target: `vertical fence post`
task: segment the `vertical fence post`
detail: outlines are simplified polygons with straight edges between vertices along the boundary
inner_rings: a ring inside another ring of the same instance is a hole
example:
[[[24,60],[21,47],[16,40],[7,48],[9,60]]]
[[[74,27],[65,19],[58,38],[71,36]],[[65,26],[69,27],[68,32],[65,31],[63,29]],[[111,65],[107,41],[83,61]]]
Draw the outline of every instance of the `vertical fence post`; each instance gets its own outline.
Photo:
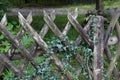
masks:
[[[101,16],[95,16],[93,19],[93,23],[95,24],[94,29],[94,33],[95,31],[94,36],[94,80],[102,80],[103,76],[103,58],[104,44],[104,18]]]
[[[103,8],[102,0],[96,0],[96,9],[98,13],[98,14],[102,14]]]

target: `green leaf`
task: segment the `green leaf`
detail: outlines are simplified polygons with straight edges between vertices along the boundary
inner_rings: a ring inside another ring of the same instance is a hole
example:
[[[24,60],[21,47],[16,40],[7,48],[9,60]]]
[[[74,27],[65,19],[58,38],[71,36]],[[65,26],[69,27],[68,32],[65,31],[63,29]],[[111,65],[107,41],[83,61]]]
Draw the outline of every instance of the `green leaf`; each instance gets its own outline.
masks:
[[[10,23],[8,23],[7,28],[7,30],[11,31],[13,29],[13,25]]]
[[[7,41],[2,41],[2,45],[9,46],[11,44]]]
[[[4,36],[2,35],[1,34],[0,39],[4,39]]]

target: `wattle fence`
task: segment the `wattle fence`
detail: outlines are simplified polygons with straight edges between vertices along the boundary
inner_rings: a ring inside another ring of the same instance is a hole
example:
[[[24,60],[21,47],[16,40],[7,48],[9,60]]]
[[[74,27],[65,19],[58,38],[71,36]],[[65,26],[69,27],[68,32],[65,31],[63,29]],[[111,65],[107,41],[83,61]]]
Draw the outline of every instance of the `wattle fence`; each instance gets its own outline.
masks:
[[[108,70],[106,72],[106,77],[109,79],[112,73],[113,73],[115,79],[118,80],[120,75],[118,70],[116,67],[116,62],[120,55],[120,28],[118,19],[119,19],[120,14],[119,10],[115,10],[117,11],[112,15],[112,18],[108,27],[107,26],[107,30],[105,32],[104,23],[106,19],[102,16],[94,15],[92,16],[84,27],[82,27],[78,21],[76,19],[78,16],[78,10],[76,9],[73,11],[69,11],[67,17],[68,17],[68,21],[63,31],[60,31],[54,21],[56,17],[55,12],[56,11],[52,10],[49,15],[45,10],[44,13],[44,19],[45,23],[40,32],[38,33],[36,32],[30,24],[32,21],[32,15],[30,12],[29,15],[28,14],[27,18],[24,18],[22,14],[18,12],[19,22],[21,26],[21,28],[16,36],[14,36],[6,29],[7,21],[6,15],[4,15],[0,23],[0,32],[3,34],[0,34],[6,36],[9,41],[11,42],[11,46],[6,54],[0,53],[0,73],[2,73],[5,67],[6,69],[6,67],[10,70],[17,76],[25,77],[24,70],[27,66],[27,65],[29,61],[36,70],[39,68],[38,63],[36,63],[34,59],[38,56],[39,56],[40,58],[41,54],[45,54],[45,52],[50,51],[49,46],[44,40],[44,38],[47,33],[49,29],[62,41],[64,41],[64,37],[69,33],[67,32],[71,29],[72,25],[79,34],[78,37],[75,41],[75,42],[77,46],[81,46],[81,41],[84,40],[89,47],[90,47],[94,54],[93,53],[94,58],[93,63],[93,70],[92,70],[88,68],[88,72],[94,80],[102,80],[103,76],[104,66],[103,62],[104,60],[104,54],[105,54],[109,65],[108,68]],[[74,80],[73,75],[69,72],[71,71],[64,71],[64,65],[61,61],[56,55],[56,50],[55,52],[53,47],[53,51],[54,53],[49,55],[49,56],[53,61],[56,67],[60,70],[64,77],[67,77],[68,80]],[[35,40],[35,42],[28,51],[20,42],[25,32],[28,32],[31,37]],[[114,44],[118,45],[117,46],[116,50],[117,52],[113,58],[112,54],[113,55],[110,51],[109,47]],[[16,60],[20,60],[18,59],[23,59],[23,61],[18,68],[16,65],[11,61]],[[76,54],[76,59],[80,65],[82,61],[82,57],[80,54]],[[112,37],[109,36],[114,29],[116,31],[116,35]],[[94,33],[93,39],[90,38],[89,34],[91,31],[92,30],[94,31],[93,35]],[[64,42],[64,45],[70,47],[70,43],[71,42],[68,41]],[[37,51],[38,47],[41,47],[41,51],[35,56]],[[16,48],[19,50],[20,54],[15,54],[15,50]],[[33,78],[33,80],[41,80],[40,77],[36,76],[38,77]],[[64,80],[64,78],[61,78],[61,80]],[[92,29],[91,27],[92,25]]]

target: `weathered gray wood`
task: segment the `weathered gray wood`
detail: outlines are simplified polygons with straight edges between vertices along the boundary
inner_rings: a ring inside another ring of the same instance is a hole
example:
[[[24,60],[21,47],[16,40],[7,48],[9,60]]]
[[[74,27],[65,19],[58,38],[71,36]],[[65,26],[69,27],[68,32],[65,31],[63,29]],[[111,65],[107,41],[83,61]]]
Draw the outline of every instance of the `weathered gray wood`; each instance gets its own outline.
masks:
[[[117,47],[117,53],[120,46],[119,43],[120,45],[120,26],[118,21],[115,26],[115,30],[117,34],[117,37],[115,37],[119,40],[117,40],[118,44],[117,43],[118,47],[117,45],[118,49]],[[114,67],[113,72],[114,76],[116,80],[119,80],[119,74],[117,69],[116,68],[115,64],[114,64],[112,64],[112,61],[111,64],[112,65],[111,67],[111,71],[109,66],[109,68],[110,72],[109,70],[107,74],[111,75],[112,69],[112,68],[113,66]],[[114,61],[115,59],[116,58],[116,59],[115,63],[117,63],[116,62],[118,58],[117,58],[115,57],[114,57]],[[118,55],[119,58],[119,53],[118,53],[114,56],[116,56]],[[111,56],[111,58],[112,58],[112,57]],[[109,77],[109,76],[108,75],[108,77]]]
[[[29,52],[29,51],[24,48],[14,36],[13,38],[13,35],[5,29],[5,25],[4,27],[1,23],[0,26],[0,32],[6,36],[11,42],[12,44],[18,48],[18,49],[22,54],[24,56],[30,61],[33,66],[37,69],[37,65]]]
[[[2,18],[0,23],[5,26],[7,25],[7,18],[5,13],[3,17],[4,18]]]
[[[76,19],[78,15],[77,10],[76,8],[76,10],[69,14],[68,17],[70,19],[68,23],[66,25],[63,31],[61,32],[55,24],[54,21],[55,18],[54,13],[49,15],[48,14],[44,12],[45,14],[44,18],[46,23],[44,25],[40,33],[39,34],[32,28],[30,24],[32,20],[32,15],[29,15],[26,20],[19,12],[20,23],[22,24],[22,27],[20,31],[16,37],[13,37],[13,35],[8,35],[9,32],[6,31],[4,27],[5,27],[7,23],[6,19],[7,21],[6,17],[1,20],[0,29],[3,34],[7,35],[13,45],[12,45],[14,50],[16,46],[24,56],[18,55],[18,57],[24,59],[23,64],[19,67],[21,67],[22,72],[27,65],[29,59],[30,60],[33,65],[34,63],[34,59],[35,55],[39,55],[39,54],[39,53],[36,53],[37,47],[40,46],[42,47],[42,51],[44,52],[40,53],[41,55],[42,54],[47,50],[48,50],[48,46],[43,39],[44,37],[47,33],[49,28],[53,31],[56,36],[57,36],[62,40],[64,39],[64,35],[65,37],[70,29],[70,28],[72,24],[75,28],[80,34],[77,39],[76,41],[78,46],[79,45],[82,38],[88,43],[90,47],[93,47],[93,43],[92,42],[87,34],[88,30],[89,31],[91,23],[92,23],[92,18],[85,26],[83,30],[81,26]],[[20,40],[23,35],[25,31],[21,31],[24,30],[24,29],[28,31],[32,37],[36,42],[33,45],[29,50],[30,51],[26,50],[18,41]],[[119,32],[120,34],[119,29],[120,31],[119,27],[116,27],[115,27],[117,31],[117,37],[115,36],[109,38],[109,34],[107,38],[104,39],[107,41],[107,42],[105,46],[105,49],[107,53],[108,61],[110,62],[112,56],[107,45],[112,45],[118,43],[116,42],[120,43],[119,42],[120,37]],[[60,69],[63,74],[64,72],[64,70],[63,65],[59,58],[54,55],[56,54],[52,54],[50,57],[52,58],[56,66]],[[98,41],[100,45],[98,45],[94,43],[94,50],[96,49],[97,54],[102,52],[101,45],[102,47],[102,42],[100,42]],[[111,74],[112,71],[112,69],[115,76],[119,74],[116,67],[113,64],[111,69],[110,67],[110,72],[107,74]],[[66,72],[68,73],[64,75],[70,80],[73,80],[72,74],[68,71]],[[25,55],[26,51],[31,54],[32,59],[31,60],[27,57],[29,57],[29,55]],[[119,24],[118,22],[114,23],[114,22],[109,24],[113,26],[115,23],[118,26],[119,26]],[[78,60],[80,64],[81,62],[81,56],[79,54]],[[89,68],[88,71],[90,75],[93,76],[93,74]],[[12,60],[12,58],[16,58],[16,55],[10,55]],[[112,26],[108,32],[112,32],[110,31],[114,28]],[[9,59],[9,55],[8,57],[6,53],[5,56],[8,60]],[[66,45],[65,43],[66,46],[69,46],[69,40]],[[11,49],[10,53],[12,53],[15,51]],[[103,58],[99,57],[100,58],[98,62],[101,61],[103,60],[101,59]],[[97,60],[99,55],[101,56],[101,54],[100,53],[97,57]],[[103,32],[102,35],[99,34],[100,37],[101,36],[103,36]],[[117,18],[117,16],[115,19],[116,22]],[[117,58],[113,58],[116,60],[117,60]],[[98,36],[98,35],[96,35],[95,37],[97,36],[98,39]],[[117,50],[119,50],[119,46]],[[20,37],[17,36],[21,35],[20,36]],[[103,41],[100,39],[99,39],[99,40]],[[43,44],[41,43],[42,41],[43,43]],[[21,48],[20,48],[21,46],[23,47]],[[23,50],[23,51],[20,50],[24,49]],[[101,68],[100,72],[102,70]],[[97,70],[98,72],[100,71],[98,70]],[[117,79],[116,76],[115,79]],[[96,79],[99,80],[99,79],[100,78]],[[100,27],[99,29],[101,30]],[[4,16],[6,16],[5,14]],[[100,63],[99,65],[101,65]],[[17,44],[18,43],[18,46]],[[97,52],[98,51],[100,52]]]
[[[119,51],[120,47],[119,49],[120,45],[120,27],[119,22],[117,22],[115,28],[117,34],[118,44],[117,48],[118,46],[117,50],[118,54],[120,54]],[[119,74],[117,69],[115,70],[115,67],[113,70],[114,72],[117,71],[116,72],[115,79],[118,80],[120,77],[120,75],[119,77],[120,74]]]
[[[51,59],[53,59],[55,63],[56,66],[63,72],[64,72],[64,67],[63,66],[63,65],[57,57],[53,54],[51,55]],[[74,80],[70,72],[68,71],[65,72],[67,74],[63,74],[67,76],[66,77],[70,80]]]
[[[14,45],[11,45],[8,51],[7,56],[9,58],[13,57],[12,53],[13,53],[15,49]],[[24,29],[22,27],[21,29],[18,33],[16,37],[19,41],[22,37],[24,33]],[[1,24],[5,26],[7,25],[7,19],[5,14],[1,21]],[[32,14],[30,12],[29,15],[27,16],[27,20],[30,24],[32,21]],[[1,73],[4,68],[4,65],[1,65],[1,69],[2,69],[1,71],[0,69]],[[16,57],[15,56],[15,58],[16,58]],[[17,58],[18,58],[18,57],[17,56]]]
[[[21,28],[16,37],[16,38],[18,41],[23,37],[24,33],[25,32],[23,28]],[[12,45],[11,45],[8,51],[8,56],[11,57],[13,52],[15,51],[15,47]],[[29,13],[29,15],[27,17],[28,24],[29,22],[31,25],[32,19],[32,13]]]
[[[118,25],[118,22],[117,21],[120,15],[119,12],[116,13],[111,16],[113,16],[110,24],[105,37],[105,47],[106,47],[107,41],[109,38],[111,31],[114,29],[115,25]],[[107,78],[109,79],[112,72],[113,71],[115,78],[117,80],[118,76],[119,75],[117,70],[114,64],[112,63],[115,61],[111,62],[111,66],[109,66],[108,70],[106,74],[107,74]],[[110,57],[110,50],[108,53],[108,57]],[[117,36],[119,40],[119,38],[118,33]],[[116,58],[115,56],[114,61]],[[116,41],[120,42],[118,40]],[[119,30],[119,29],[118,28],[118,30]],[[109,41],[108,40],[108,42],[109,42]],[[108,50],[109,49],[107,49],[107,50]],[[105,48],[105,49],[106,49],[106,48]]]
[[[70,14],[68,14],[68,19],[70,22],[80,34],[81,36],[86,42],[90,47],[93,47],[93,44],[89,37],[82,28],[78,21]]]
[[[33,44],[29,51],[30,51],[30,52],[33,56],[42,54],[37,52],[36,51],[36,50],[38,46],[38,44],[36,42],[34,43]],[[44,23],[44,25],[39,34],[41,36],[42,40],[47,33],[49,28],[46,23],[45,25]],[[26,61],[26,58],[23,62],[23,63],[20,67],[21,70],[24,70],[27,65],[28,61]],[[55,15],[55,11],[52,11],[50,14],[51,19],[54,21],[56,17]],[[43,51],[40,52],[45,53]]]
[[[67,22],[67,23],[62,33],[63,35],[67,35],[68,31],[70,30],[71,26],[70,22]],[[77,16],[78,18],[78,9],[77,8],[72,12],[70,12],[76,20]],[[69,13],[69,12],[68,11],[68,13]]]
[[[117,38],[119,42],[120,40],[120,27],[119,22],[117,22],[115,28],[116,34],[117,32]]]
[[[25,19],[20,12],[19,14],[18,12],[19,21],[22,26],[25,30],[29,32],[30,36],[44,49],[47,50],[47,45],[43,40],[41,37],[40,35],[39,37],[39,35],[31,26]]]
[[[3,17],[0,22],[0,23],[5,26],[7,25],[7,20],[6,15],[5,13]],[[4,65],[2,64],[0,64],[0,74],[4,69]]]
[[[112,30],[114,29],[115,25],[116,24],[118,19],[120,15],[120,13],[116,13],[112,18],[112,20],[110,22],[109,26],[107,30],[107,32],[105,36],[105,45],[107,45],[108,41],[109,38]]]
[[[0,73],[2,73],[2,71],[3,71],[5,66],[3,65],[5,64],[0,62]]]
[[[86,34],[87,34],[90,29],[90,25],[92,24],[92,16],[91,18],[85,26],[83,30],[84,30]],[[80,35],[79,35],[76,40],[76,44],[79,45],[80,44],[82,39]]]
[[[39,34],[43,40],[44,37],[47,33],[49,28],[47,24],[45,23]],[[34,53],[38,46],[38,44],[36,43],[34,43],[31,48],[30,51],[32,53]],[[55,11],[53,10],[50,14],[51,19],[54,21],[56,17],[55,15]]]
[[[117,60],[120,56],[120,42],[118,42],[117,47],[117,54],[115,54],[115,55],[111,62],[110,61],[110,66],[109,66],[107,71],[106,74],[107,79],[109,80],[112,72],[115,66]]]
[[[4,54],[0,53],[0,62],[4,64],[7,68],[13,71],[15,75],[16,74],[17,76],[21,76],[24,77],[23,71],[22,73],[17,67],[14,66],[14,65]]]
[[[47,24],[54,33],[54,34],[60,38],[62,40],[64,40],[64,37],[61,32],[52,20],[46,12],[45,10],[44,13],[44,19]]]
[[[110,51],[108,46],[106,46],[104,51],[107,57],[108,63],[110,63],[112,59],[112,55]],[[115,78],[115,80],[118,80],[119,78],[119,73],[116,67],[114,67],[113,72],[113,74]]]
[[[94,34],[94,80],[102,80],[103,78],[103,58],[104,44],[104,18],[101,16],[96,16],[92,19],[97,19],[97,21],[96,22],[92,22],[96,24],[94,27],[94,29],[96,32]]]
[[[19,17],[21,25],[23,25],[23,26],[29,33],[33,38],[34,39],[35,39],[39,46],[41,46],[46,52],[48,49],[48,47],[46,43],[42,40],[41,36],[38,35],[36,31],[35,33],[35,31],[29,24],[28,22],[27,24],[27,22],[23,16],[19,13]],[[60,61],[58,62],[62,62],[54,55],[53,53],[51,57],[54,59],[56,59]],[[69,75],[66,75],[67,78],[68,76],[68,80],[70,76],[71,78],[70,80],[72,80],[71,74]],[[57,64],[59,63],[55,62],[56,60],[54,60],[54,63]],[[66,73],[68,74],[68,72]],[[61,69],[61,68],[60,67],[60,69]]]
[[[52,30],[56,34],[56,36],[58,36],[60,39],[63,40],[65,35],[66,37],[67,31],[64,30],[62,34],[61,32],[50,18],[46,12],[44,14],[45,14],[45,18],[44,18],[46,22]],[[80,62],[81,63],[81,56],[79,54],[76,55],[76,58],[78,60],[78,62]],[[70,47],[69,45],[70,43],[69,42],[64,42],[68,44],[65,44],[65,45]],[[59,32],[59,34],[56,33]],[[70,28],[70,26],[68,28]],[[67,27],[67,26],[66,26]],[[64,33],[65,33],[65,34]]]
[[[52,20],[44,10],[44,18],[46,22],[51,29],[54,33],[55,35],[56,33],[56,37],[57,36],[63,41],[64,40],[64,36],[66,36],[66,34],[62,34],[62,33],[57,27]],[[81,62],[81,58],[79,54],[77,54],[76,59],[80,62]],[[68,45],[70,45],[69,41],[67,41],[69,42],[65,41],[65,45],[69,47],[71,47]],[[63,30],[63,32],[64,32],[64,31]],[[66,33],[66,32],[65,31],[65,33]]]

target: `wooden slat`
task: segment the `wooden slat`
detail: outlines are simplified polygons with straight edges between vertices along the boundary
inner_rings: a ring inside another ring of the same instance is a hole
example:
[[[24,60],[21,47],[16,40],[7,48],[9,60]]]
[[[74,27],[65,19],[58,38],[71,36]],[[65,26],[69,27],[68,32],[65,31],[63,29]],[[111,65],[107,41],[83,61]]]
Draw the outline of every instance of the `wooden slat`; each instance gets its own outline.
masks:
[[[40,35],[39,37],[39,35],[31,26],[22,15],[21,13],[18,13],[18,15],[20,23],[25,30],[28,31],[28,32],[33,39],[44,49],[47,50],[47,45],[43,40],[41,37]]]
[[[70,22],[68,21],[62,33],[63,35],[67,35],[68,31],[70,30],[71,26]],[[78,18],[78,10],[77,7],[74,11],[70,12],[76,20],[77,16]],[[69,13],[69,12],[68,11],[68,13]]]
[[[112,71],[114,71],[116,67],[115,66],[115,62],[116,64],[117,60],[120,56],[120,30],[119,32],[120,28],[119,22],[117,22],[115,28],[117,35],[118,40],[117,47],[117,53],[114,57],[110,64],[110,65],[106,74],[108,79],[110,79],[110,74],[111,76]],[[117,69],[116,72],[115,78],[117,78],[115,79],[119,78],[119,75]]]
[[[22,54],[24,56],[30,61],[33,66],[37,69],[37,65],[29,52],[29,51],[24,48],[14,36],[13,38],[13,36],[7,29],[6,31],[5,25],[4,27],[1,23],[0,25],[0,32],[6,36],[11,42],[12,44],[18,48],[18,49]]]
[[[93,47],[93,44],[89,37],[85,32],[81,26],[75,18],[70,14],[68,14],[68,19],[75,28],[80,34],[81,36],[86,42],[90,47]]]
[[[38,44],[36,42],[34,43],[33,44],[29,51],[30,51],[30,52],[33,56],[38,55],[40,55],[41,53],[38,54],[38,52],[36,52],[36,50],[38,46]],[[41,36],[42,40],[47,33],[49,28],[47,25],[48,24],[44,24],[44,25],[39,34]],[[21,65],[20,68],[22,70],[24,70],[28,63],[28,61],[26,61],[26,58]],[[51,19],[54,21],[56,17],[55,15],[55,11],[53,10],[50,14]],[[40,51],[43,53],[44,53],[44,51]]]
[[[104,51],[107,57],[108,63],[110,63],[112,59],[112,55],[108,46],[106,46]],[[116,80],[120,79],[119,78],[119,73],[116,67],[114,67],[113,72],[113,74]]]
[[[19,42],[20,40],[23,36],[25,31],[23,30],[25,29],[21,28],[16,37],[16,38]],[[13,52],[15,51],[15,49],[14,45],[11,45],[8,51],[8,56],[11,57]],[[27,22],[31,24],[32,20],[32,13],[29,13],[28,17],[27,15]]]
[[[85,26],[83,30],[85,30],[83,31],[87,34],[90,29],[90,27],[92,23],[92,16],[91,18]],[[82,35],[79,35],[76,40],[76,44],[79,45],[80,44],[82,39],[81,36]]]
[[[2,18],[0,23],[5,26],[7,25],[7,18],[5,13],[3,17],[4,18]],[[4,69],[4,65],[2,64],[0,64],[0,74]]]
[[[9,58],[10,58],[14,55],[11,53],[13,53],[15,49],[14,45],[11,44],[11,45],[8,51],[7,56]],[[24,33],[25,32],[23,28],[21,28],[21,29],[18,33],[16,37],[19,41],[22,37]],[[5,14],[1,21],[2,25],[6,26],[7,25],[7,21],[6,16]],[[27,16],[27,20],[30,24],[32,21],[32,14],[30,12],[29,15]],[[0,70],[2,72],[3,68],[4,70],[4,65],[1,64],[1,68],[2,70]]]
[[[51,59],[53,59],[55,63],[56,66],[63,72],[64,72],[64,67],[63,66],[63,65],[60,61],[56,56],[52,54],[51,57]],[[66,77],[70,80],[74,80],[70,72],[68,71],[65,72],[67,74],[63,74],[67,76]]]
[[[116,23],[117,23],[118,17],[119,19],[120,13],[118,11],[112,18],[112,20],[111,20],[108,28],[105,36],[105,45],[107,45],[108,40],[110,36],[111,32],[114,28]]]
[[[96,24],[94,27],[94,29],[96,32],[94,34],[94,80],[102,80],[103,78],[103,58],[104,44],[104,18],[101,16],[96,16],[92,19],[97,19],[97,21],[96,22],[92,22]]]
[[[19,12],[19,17],[21,25],[23,25],[23,26],[29,33],[32,37],[33,37],[34,41],[35,39],[39,46],[41,46],[46,52],[48,49],[48,47],[46,43],[42,40],[41,35],[40,37],[38,33],[37,35],[37,33],[29,24],[21,14]],[[67,72],[66,76],[69,80],[73,80],[70,73]],[[53,54],[52,53],[52,57],[51,55],[52,59],[56,59],[62,64],[60,60]],[[59,63],[55,62],[56,60],[54,60],[54,63],[57,64]],[[56,27],[55,26],[55,28],[56,28]],[[59,35],[59,32],[58,33]],[[59,64],[59,66],[60,66],[60,65]],[[61,71],[61,68],[60,69]],[[70,75],[67,75],[68,74]]]
[[[44,12],[44,19],[47,24],[54,33],[54,34],[60,38],[62,40],[64,40],[64,37],[61,32],[56,25],[49,16],[46,12],[45,10]]]
[[[3,17],[4,18],[2,18],[0,23],[4,26],[8,25],[7,24],[7,18],[5,13]]]
[[[4,54],[0,53],[0,62],[4,64],[7,68],[14,72],[15,75],[19,76],[24,77],[24,76],[23,72],[19,71],[21,70],[16,67],[15,66]]]

